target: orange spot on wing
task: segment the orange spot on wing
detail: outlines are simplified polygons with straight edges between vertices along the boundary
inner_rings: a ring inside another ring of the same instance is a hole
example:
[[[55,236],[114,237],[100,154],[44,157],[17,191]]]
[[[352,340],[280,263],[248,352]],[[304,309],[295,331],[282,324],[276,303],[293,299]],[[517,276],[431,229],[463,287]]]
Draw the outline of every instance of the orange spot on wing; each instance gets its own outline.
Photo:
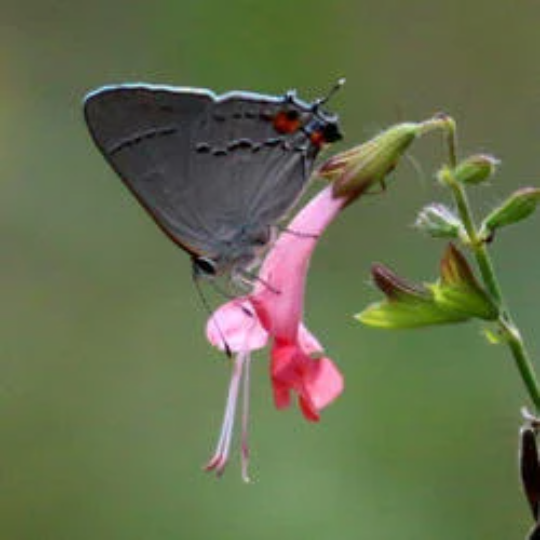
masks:
[[[315,131],[311,132],[310,136],[310,140],[312,144],[318,147],[322,146],[326,141],[324,134],[322,130],[317,130],[319,131]]]
[[[300,127],[300,120],[295,112],[296,111],[282,111],[275,115],[273,122],[274,127],[278,133],[287,134],[296,132]]]

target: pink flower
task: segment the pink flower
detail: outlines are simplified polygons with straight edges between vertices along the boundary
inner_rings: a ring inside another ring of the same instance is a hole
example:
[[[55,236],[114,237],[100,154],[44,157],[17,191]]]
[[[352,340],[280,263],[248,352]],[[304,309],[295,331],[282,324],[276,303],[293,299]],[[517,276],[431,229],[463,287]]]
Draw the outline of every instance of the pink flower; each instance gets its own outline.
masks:
[[[278,410],[290,406],[291,394],[296,394],[303,414],[309,421],[318,421],[320,411],[334,400],[343,390],[343,377],[331,360],[323,355],[322,346],[302,323],[305,282],[311,255],[322,232],[346,204],[348,199],[334,196],[330,185],[312,199],[298,214],[276,241],[261,267],[257,282],[251,294],[224,304],[209,319],[206,330],[209,341],[215,346],[223,350],[226,344],[235,357],[223,423],[215,453],[206,466],[206,470],[215,470],[218,475],[222,474],[228,461],[238,396],[242,386],[243,402],[241,447],[242,459],[242,476],[247,482],[249,454],[248,441],[249,373],[251,352],[271,344],[271,362],[270,373],[275,404]]]
[[[241,385],[243,394],[242,437],[242,476],[247,481],[248,453],[247,431],[249,402],[249,367],[252,351],[265,347],[269,340],[271,344],[271,363],[270,372],[275,404],[278,409],[289,407],[292,393],[297,395],[302,414],[310,421],[318,421],[320,411],[334,400],[343,390],[343,378],[331,360],[324,356],[321,345],[302,323],[305,281],[311,256],[320,235],[341,210],[374,186],[383,185],[386,177],[395,167],[399,159],[417,137],[436,128],[451,130],[454,122],[446,116],[438,115],[424,123],[404,123],[393,126],[364,144],[330,158],[316,172],[332,183],[317,195],[299,212],[286,231],[282,233],[268,254],[260,270],[253,293],[224,305],[215,312],[207,323],[207,337],[214,346],[236,353],[222,429],[215,453],[205,468],[222,475],[228,460],[237,401]]]

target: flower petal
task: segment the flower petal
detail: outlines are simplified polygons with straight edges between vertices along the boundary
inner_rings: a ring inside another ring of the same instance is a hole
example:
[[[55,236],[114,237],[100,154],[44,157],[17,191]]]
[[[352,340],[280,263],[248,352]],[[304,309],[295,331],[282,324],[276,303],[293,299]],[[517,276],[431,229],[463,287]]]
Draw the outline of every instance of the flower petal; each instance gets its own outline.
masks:
[[[344,386],[343,377],[332,361],[325,357],[316,359],[312,358],[295,343],[289,343],[281,341],[276,341],[272,351],[271,375],[275,402],[277,408],[287,408],[290,403],[290,392],[295,391],[299,397],[299,404],[306,419],[313,421],[318,421],[320,410],[330,404],[343,390]]]
[[[291,402],[290,389],[288,385],[273,380],[272,385],[273,394],[275,407],[278,409],[284,409],[289,407]]]
[[[303,351],[309,355],[322,352],[324,350],[321,344],[318,340],[307,328],[303,323],[300,324],[298,335],[298,341],[300,346]]]
[[[304,380],[304,388],[305,392],[309,397],[311,402],[317,410],[321,410],[337,398],[342,392],[344,388],[344,381],[342,375],[330,358],[323,357],[312,361],[310,370]]]
[[[225,351],[227,345],[231,352],[250,351],[262,348],[266,345],[268,338],[268,334],[261,325],[255,311],[248,299],[236,299],[221,306],[214,312],[207,322],[206,331],[207,338],[211,344],[220,349]]]
[[[265,260],[259,273],[260,278],[251,297],[254,306],[264,327],[274,337],[294,342],[297,338],[298,329],[303,315],[303,305],[305,282],[310,259],[319,237],[332,220],[336,217],[345,203],[345,199],[333,197],[331,185],[318,194],[303,208],[277,240]]]
[[[307,420],[313,422],[317,422],[320,420],[320,416],[317,409],[316,409],[311,401],[304,396],[300,395],[298,400],[300,409],[301,409],[302,413]]]

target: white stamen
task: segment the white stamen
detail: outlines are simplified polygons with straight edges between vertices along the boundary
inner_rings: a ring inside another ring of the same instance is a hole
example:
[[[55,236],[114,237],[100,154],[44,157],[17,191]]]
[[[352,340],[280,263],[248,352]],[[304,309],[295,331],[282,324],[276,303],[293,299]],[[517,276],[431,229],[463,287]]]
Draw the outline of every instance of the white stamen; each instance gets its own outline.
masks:
[[[207,471],[214,470],[218,476],[222,475],[228,462],[235,420],[239,389],[242,382],[243,402],[242,437],[242,476],[245,481],[250,481],[247,473],[248,457],[249,452],[247,443],[249,396],[249,375],[250,351],[243,351],[238,353],[235,359],[229,387],[226,405],[220,434],[214,454],[205,467]]]

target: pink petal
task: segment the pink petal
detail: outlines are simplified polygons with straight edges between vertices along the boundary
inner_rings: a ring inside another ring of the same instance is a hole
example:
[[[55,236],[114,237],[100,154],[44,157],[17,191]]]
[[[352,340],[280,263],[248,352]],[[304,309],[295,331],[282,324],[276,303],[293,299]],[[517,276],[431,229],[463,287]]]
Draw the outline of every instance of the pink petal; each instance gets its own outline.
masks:
[[[251,351],[262,348],[266,345],[268,338],[268,333],[264,329],[260,323],[256,313],[249,301],[245,299],[237,299],[223,305],[215,311],[209,319],[206,326],[206,335],[211,344],[222,350],[226,349],[224,340],[232,352]]]
[[[318,194],[300,211],[287,228],[280,236],[267,256],[259,272],[260,280],[256,285],[252,298],[253,304],[259,315],[261,322],[272,336],[296,342],[298,329],[302,317],[305,282],[311,256],[318,239],[328,225],[343,207],[344,199],[333,198],[331,185]]]
[[[304,415],[308,420],[315,421],[319,420],[319,411],[331,403],[343,390],[344,386],[343,377],[332,361],[325,357],[316,359],[312,358],[296,344],[277,341],[274,345],[272,353],[271,375],[274,394],[274,400],[277,408],[284,408],[290,405],[290,392],[294,390],[299,396],[299,404]]]
[[[300,395],[299,398],[299,406],[305,418],[309,421],[313,422],[317,422],[321,419],[317,409],[314,406],[311,401],[304,396]]]
[[[280,382],[273,381],[272,387],[275,407],[278,409],[284,409],[289,407],[291,402],[290,389],[287,385],[278,383]]]
[[[307,354],[309,355],[322,352],[324,350],[322,346],[318,340],[307,328],[302,322],[298,332],[298,340],[300,348]]]
[[[302,375],[303,359],[301,352],[295,343],[284,342],[276,341],[272,349],[271,356],[271,375],[273,384],[289,388],[295,388]]]
[[[342,375],[330,358],[323,357],[312,361],[314,365],[304,380],[304,386],[306,394],[309,395],[310,401],[314,406],[319,411],[327,406],[341,394],[344,388],[344,381]]]

